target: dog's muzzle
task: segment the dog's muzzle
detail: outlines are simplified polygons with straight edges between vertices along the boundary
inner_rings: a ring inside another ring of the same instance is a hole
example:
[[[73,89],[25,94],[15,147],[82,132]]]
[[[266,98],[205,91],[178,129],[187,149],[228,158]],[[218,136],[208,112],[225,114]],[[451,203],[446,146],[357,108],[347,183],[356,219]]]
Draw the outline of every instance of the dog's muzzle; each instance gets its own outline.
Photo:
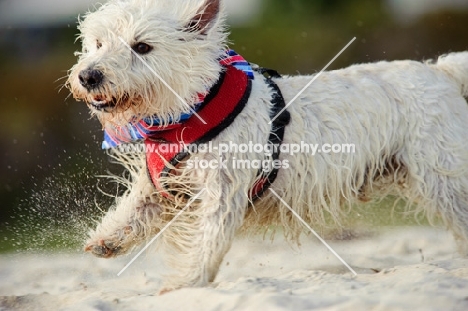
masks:
[[[102,86],[104,79],[104,75],[101,71],[92,69],[87,69],[79,72],[78,76],[81,86],[85,88],[89,93],[94,92]],[[110,99],[105,96],[100,95],[96,95],[89,98],[88,101],[89,105],[96,110],[106,112],[110,112],[117,104],[117,99],[114,97],[110,98]]]

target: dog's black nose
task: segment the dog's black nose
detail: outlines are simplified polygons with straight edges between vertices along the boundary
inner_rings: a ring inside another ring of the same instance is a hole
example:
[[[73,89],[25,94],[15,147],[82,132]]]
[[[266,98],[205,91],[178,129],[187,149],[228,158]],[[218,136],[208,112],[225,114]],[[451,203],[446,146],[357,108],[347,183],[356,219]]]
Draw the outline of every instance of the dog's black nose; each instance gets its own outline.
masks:
[[[80,84],[84,87],[89,90],[96,88],[100,86],[103,80],[103,74],[101,71],[97,70],[82,70],[79,74],[79,78]]]

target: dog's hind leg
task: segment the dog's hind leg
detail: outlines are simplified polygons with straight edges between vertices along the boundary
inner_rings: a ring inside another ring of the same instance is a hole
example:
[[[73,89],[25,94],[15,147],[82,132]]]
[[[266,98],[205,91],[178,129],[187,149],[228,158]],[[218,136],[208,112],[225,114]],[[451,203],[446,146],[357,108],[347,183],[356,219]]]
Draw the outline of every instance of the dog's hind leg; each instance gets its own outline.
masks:
[[[452,231],[458,245],[459,251],[463,256],[468,256],[468,176],[448,177],[444,176],[439,178],[437,187],[438,189],[437,208],[444,222]]]
[[[410,199],[416,202],[420,210],[424,210],[426,214],[431,222],[438,217],[442,220],[445,225],[452,231],[459,246],[460,253],[463,255],[468,255],[468,162],[464,163],[461,155],[465,154],[465,159],[467,154],[461,147],[458,152],[454,150],[450,153],[439,154],[437,165],[420,164],[419,168],[422,169],[416,175],[414,170],[411,175],[414,177],[409,179],[410,189]]]

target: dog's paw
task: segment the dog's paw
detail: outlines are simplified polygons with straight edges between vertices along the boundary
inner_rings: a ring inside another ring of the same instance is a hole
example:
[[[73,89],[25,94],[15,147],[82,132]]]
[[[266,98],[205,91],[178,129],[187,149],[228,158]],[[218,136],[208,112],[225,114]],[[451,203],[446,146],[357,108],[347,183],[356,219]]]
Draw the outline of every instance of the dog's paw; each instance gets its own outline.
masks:
[[[109,240],[102,240],[102,239],[96,242],[91,242],[87,243],[84,249],[86,252],[90,252],[97,257],[106,258],[114,257],[120,254],[122,249],[120,246],[116,246],[114,242]]]
[[[126,247],[125,249],[124,244],[125,237],[131,233],[131,227],[126,227],[118,234],[113,238],[104,239],[102,238],[96,238],[88,240],[84,248],[85,252],[89,252],[98,257],[104,258],[108,258],[117,256],[123,254],[127,252]]]
[[[84,250],[98,257],[105,258],[109,258],[128,253],[137,245],[159,232],[160,227],[160,219],[159,217],[161,209],[158,204],[140,200],[132,205],[124,204],[108,212],[96,229],[91,231],[88,239],[85,245]],[[124,203],[133,202],[134,200],[127,199]]]

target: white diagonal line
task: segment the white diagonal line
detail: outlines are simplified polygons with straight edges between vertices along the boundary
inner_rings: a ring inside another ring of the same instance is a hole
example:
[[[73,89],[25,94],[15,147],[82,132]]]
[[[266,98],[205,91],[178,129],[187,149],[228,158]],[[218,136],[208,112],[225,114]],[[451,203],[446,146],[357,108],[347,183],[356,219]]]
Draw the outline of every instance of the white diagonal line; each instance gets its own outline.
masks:
[[[316,74],[313,78],[296,96],[291,100],[289,102],[275,117],[270,120],[269,124],[273,124],[271,123],[282,114],[299,96],[317,79],[334,61],[352,44],[356,38],[357,37],[354,37],[334,58],[317,74]]]
[[[138,254],[116,275],[119,276],[138,258],[155,240],[173,223],[187,208],[188,208],[190,204],[194,202],[206,189],[204,188],[192,198],[189,201],[183,209],[177,213],[174,217],[157,235],[152,238],[150,242],[146,244],[144,248],[138,252]]]
[[[187,102],[164,80],[147,62],[137,53],[120,37],[119,36],[120,41],[148,68],[172,93],[184,104],[188,107],[193,114],[204,124],[207,124],[201,116],[199,116]]]
[[[357,274],[331,247],[330,247],[328,243],[319,236],[303,219],[300,215],[295,212],[273,189],[268,189],[293,213],[294,217],[295,216],[301,221],[303,225],[304,225],[322,242],[329,250],[334,255],[355,275],[356,276]]]

